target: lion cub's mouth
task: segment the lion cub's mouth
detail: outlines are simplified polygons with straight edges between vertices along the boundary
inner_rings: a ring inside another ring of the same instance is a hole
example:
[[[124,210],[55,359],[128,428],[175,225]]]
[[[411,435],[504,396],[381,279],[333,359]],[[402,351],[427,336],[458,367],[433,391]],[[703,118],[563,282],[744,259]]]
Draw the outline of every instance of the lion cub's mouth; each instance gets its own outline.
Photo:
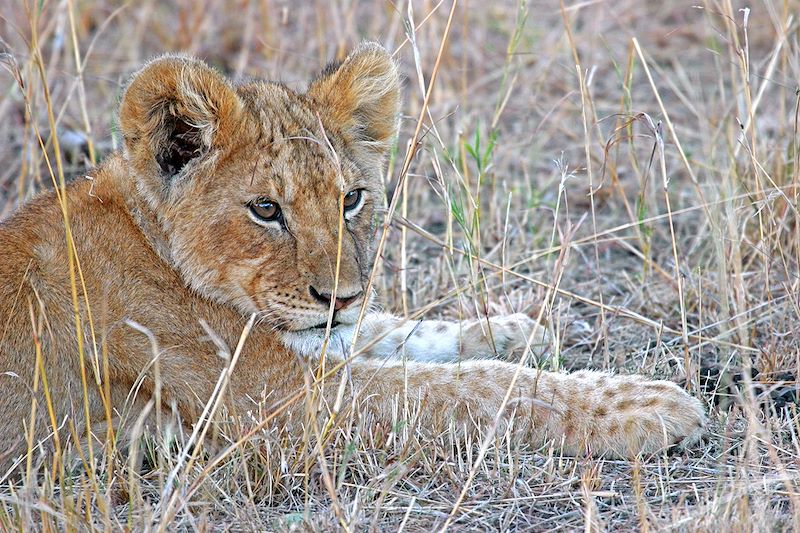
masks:
[[[327,324],[327,320],[319,324],[306,329],[315,330],[323,330],[326,328]],[[331,329],[332,329],[340,325],[340,322],[334,320],[331,324]]]

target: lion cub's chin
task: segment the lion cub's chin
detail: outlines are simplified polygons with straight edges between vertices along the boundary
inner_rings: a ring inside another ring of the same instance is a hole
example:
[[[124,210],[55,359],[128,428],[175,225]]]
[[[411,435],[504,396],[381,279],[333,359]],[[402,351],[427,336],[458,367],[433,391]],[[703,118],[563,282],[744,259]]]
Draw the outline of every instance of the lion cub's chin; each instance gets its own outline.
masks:
[[[281,338],[285,346],[296,353],[306,357],[315,357],[321,354],[326,339],[327,327],[317,327],[307,329],[281,332]],[[352,340],[356,329],[356,324],[332,324],[326,350],[328,355],[343,356],[351,351]]]
[[[328,325],[328,313],[322,313],[314,318],[308,317],[298,320],[294,320],[288,321],[282,325],[281,329],[288,332],[299,333],[318,331],[324,332]],[[352,308],[336,312],[331,322],[331,330],[342,326],[347,326],[355,324],[358,320],[360,315],[360,306],[355,306]]]

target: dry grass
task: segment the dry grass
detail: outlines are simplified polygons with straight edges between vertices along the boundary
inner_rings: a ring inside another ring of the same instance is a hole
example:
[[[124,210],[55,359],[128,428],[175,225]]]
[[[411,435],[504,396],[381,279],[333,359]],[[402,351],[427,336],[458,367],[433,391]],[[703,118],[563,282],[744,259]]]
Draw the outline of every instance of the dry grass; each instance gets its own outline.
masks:
[[[282,0],[127,2],[1,0],[0,44],[4,49],[0,79],[0,217],[52,182],[36,133],[40,130],[52,157],[51,123],[56,122],[67,175],[81,180],[86,167],[115,147],[115,110],[123,81],[147,58],[171,49],[192,52],[232,75],[280,79],[299,90],[320,65],[365,38],[377,39],[396,52],[407,77],[404,130],[386,181],[397,207],[384,249],[380,287],[386,307],[408,315],[436,301],[428,314],[458,317],[543,309],[559,338],[546,366],[611,368],[683,381],[709,404],[712,418],[708,441],[681,454],[630,462],[561,457],[554,446],[534,450],[499,436],[482,462],[475,464],[479,445],[455,429],[432,439],[400,421],[388,440],[378,440],[357,418],[345,421],[329,446],[317,450],[304,439],[268,429],[256,433],[219,462],[210,451],[167,483],[178,456],[167,436],[146,440],[144,466],[132,469],[126,457],[96,449],[95,464],[54,479],[43,470],[0,487],[0,530],[311,529],[431,530],[450,522],[451,530],[585,530],[774,531],[800,529],[800,426],[795,379],[800,372],[800,307],[797,272],[800,259],[798,93],[800,74],[800,3],[796,0],[672,2],[612,1],[518,3],[463,1],[457,6],[421,132],[421,145],[406,174],[400,172],[439,50],[451,4],[432,1],[300,3]],[[240,434],[230,427],[217,438],[221,450]],[[458,507],[454,504],[474,468],[475,475]],[[43,72],[51,102],[45,99]]]

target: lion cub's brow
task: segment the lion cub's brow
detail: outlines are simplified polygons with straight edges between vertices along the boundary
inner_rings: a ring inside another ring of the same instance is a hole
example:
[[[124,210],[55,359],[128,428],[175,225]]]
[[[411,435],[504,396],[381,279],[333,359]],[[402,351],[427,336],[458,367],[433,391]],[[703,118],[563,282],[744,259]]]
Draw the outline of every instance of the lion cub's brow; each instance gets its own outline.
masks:
[[[241,178],[246,187],[247,193],[256,196],[263,196],[289,205],[297,199],[337,197],[355,187],[366,185],[360,175],[358,166],[322,145],[320,141],[309,136],[301,137],[293,137],[276,139],[245,148],[253,171],[243,173]]]
[[[377,138],[370,138],[364,134],[386,119],[393,107],[397,105],[396,99],[381,100],[379,106],[372,102],[358,113],[371,112],[374,116],[363,115],[362,120],[368,119],[370,123],[353,124],[351,120],[341,121],[341,106],[333,106],[337,113],[331,113],[321,103],[330,99],[332,94],[346,95],[342,88],[323,77],[315,81],[307,94],[300,94],[281,84],[261,81],[237,85],[236,89],[257,131],[256,139],[247,143],[253,153],[245,155],[251,160],[252,172],[246,176],[249,193],[276,196],[275,200],[288,204],[315,194],[317,198],[325,198],[346,192],[356,187],[366,187],[371,180],[378,183],[370,188],[380,188],[381,162],[386,149],[387,131],[380,130]],[[358,93],[358,98],[367,98],[365,93]]]

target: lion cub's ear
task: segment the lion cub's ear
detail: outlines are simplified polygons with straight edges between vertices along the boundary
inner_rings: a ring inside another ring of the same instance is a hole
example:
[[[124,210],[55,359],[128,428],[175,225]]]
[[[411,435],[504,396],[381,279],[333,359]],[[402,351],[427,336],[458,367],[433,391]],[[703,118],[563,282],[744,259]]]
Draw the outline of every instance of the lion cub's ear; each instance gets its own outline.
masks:
[[[400,99],[400,79],[396,65],[386,50],[376,43],[362,43],[342,63],[329,65],[311,84],[308,90],[308,95],[325,108],[326,112],[346,131],[350,132],[358,142],[382,154],[386,151],[390,142],[396,133]]]
[[[168,180],[178,174],[188,164],[229,138],[238,121],[242,107],[240,99],[224,77],[201,61],[181,56],[166,56],[154,60],[134,75],[123,95],[120,110],[120,125],[127,156],[139,172],[149,175],[155,173]]]

